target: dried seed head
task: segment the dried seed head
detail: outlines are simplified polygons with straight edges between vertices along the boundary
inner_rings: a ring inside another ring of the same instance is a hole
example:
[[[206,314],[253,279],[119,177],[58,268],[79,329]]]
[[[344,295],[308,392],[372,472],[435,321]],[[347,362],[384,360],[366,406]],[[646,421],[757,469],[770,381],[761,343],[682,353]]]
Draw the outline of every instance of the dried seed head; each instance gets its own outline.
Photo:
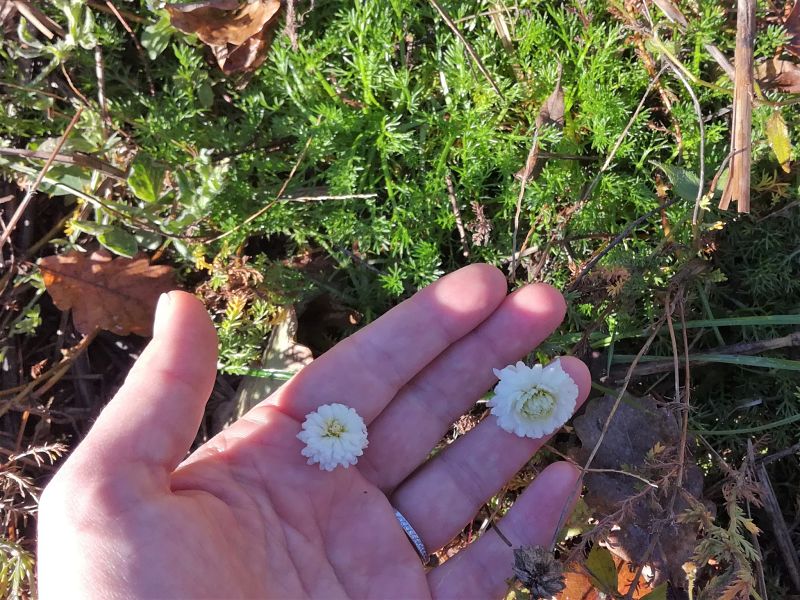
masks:
[[[528,589],[533,599],[550,598],[564,589],[565,585],[562,565],[547,548],[540,546],[526,546],[514,549],[514,564],[513,571],[515,578]]]

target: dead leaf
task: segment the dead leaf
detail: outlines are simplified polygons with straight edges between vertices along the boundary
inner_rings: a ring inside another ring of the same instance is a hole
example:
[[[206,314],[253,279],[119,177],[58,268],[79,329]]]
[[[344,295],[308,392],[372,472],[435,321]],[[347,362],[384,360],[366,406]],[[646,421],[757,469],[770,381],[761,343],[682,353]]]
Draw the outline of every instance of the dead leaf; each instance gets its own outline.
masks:
[[[561,67],[559,64],[559,70],[556,85],[554,90],[543,104],[535,121],[535,139],[539,131],[543,126],[553,126],[560,130],[564,127],[565,109],[564,93],[561,84]],[[528,155],[525,166],[514,175],[519,180],[527,180],[531,178],[535,178],[541,170],[542,165],[537,166],[539,155],[538,141],[534,141],[535,147],[531,149]]]
[[[272,29],[247,39],[243,44],[238,46],[224,45],[211,47],[218,64],[222,71],[227,75],[235,73],[246,73],[251,72],[258,68],[265,60],[273,38]]]
[[[555,597],[559,600],[599,600],[601,597],[600,593],[594,588],[591,581],[587,575],[581,571],[579,566],[574,565],[574,570],[565,573],[565,589]]]
[[[600,600],[601,592],[593,585],[592,578],[586,573],[586,569],[578,564],[573,564],[565,574],[565,589],[555,597],[559,600]],[[617,556],[613,556],[614,565],[616,573],[617,592],[623,597],[628,594],[637,570],[633,565],[624,561]],[[641,575],[631,595],[631,600],[642,600],[655,590]],[[607,590],[602,597],[609,598],[608,591],[614,590]]]
[[[766,133],[768,141],[774,152],[782,169],[787,173],[791,172],[790,163],[792,150],[791,143],[787,126],[780,109],[776,109],[769,118],[766,125]]]
[[[669,20],[680,25],[684,29],[688,27],[688,22],[686,18],[677,6],[674,4],[672,0],[653,0],[655,5],[666,15]]]
[[[558,77],[554,91],[549,96],[540,110],[535,123],[536,127],[548,125],[554,126],[559,129],[563,129],[565,116],[565,101],[563,89],[561,85],[561,70],[559,69]]]
[[[785,49],[796,56],[800,57],[800,0],[796,0],[791,12],[787,15],[784,21],[784,26],[789,36],[789,40],[786,45]]]
[[[134,334],[145,336],[152,336],[152,322],[157,301],[160,294],[176,288],[174,269],[168,266],[152,266],[148,258],[142,255],[132,258],[113,258],[106,251],[102,250],[87,254],[75,251],[62,255],[55,255],[43,258],[38,263],[47,289],[57,307],[63,311],[72,310],[74,324],[79,333],[88,334],[99,328],[121,335]]]
[[[200,2],[166,5],[172,25],[185,33],[195,34],[211,48],[221,69],[227,74],[252,72],[265,61],[281,6],[280,0],[254,0],[242,3],[236,0],[205,0]]]
[[[628,562],[635,564],[645,555],[653,534],[653,523],[663,521],[674,487],[644,488],[642,481],[627,475],[608,472],[590,472],[583,478],[587,490],[584,499],[597,518],[614,516],[616,528],[608,534],[605,544],[611,552]],[[628,396],[619,406],[592,464],[594,468],[620,470],[656,479],[662,472],[657,465],[647,465],[647,458],[657,443],[674,450],[680,440],[680,427],[672,412],[659,407],[651,397],[635,398]],[[685,578],[682,566],[693,555],[697,533],[691,525],[673,523],[659,532],[659,543],[655,546],[648,563],[653,568],[655,585],[666,579],[681,583]],[[582,449],[577,458],[581,463],[601,438],[601,431],[614,403],[614,398],[607,396],[589,402],[583,415],[574,420],[574,428],[582,443]],[[702,475],[688,453],[683,488],[686,493],[699,498],[702,491]],[[681,513],[689,506],[683,495],[678,493],[674,508],[675,515]],[[664,463],[663,469],[671,468],[664,449],[658,456]],[[627,510],[619,511],[623,504]]]
[[[12,20],[15,15],[16,11],[16,6],[13,2],[9,1],[7,2],[3,2],[0,6],[0,31],[5,30],[7,26],[11,29]]]
[[[772,60],[762,63],[756,67],[756,75],[761,85],[766,88],[773,89],[787,93],[800,93],[800,67],[791,61],[774,58]]]

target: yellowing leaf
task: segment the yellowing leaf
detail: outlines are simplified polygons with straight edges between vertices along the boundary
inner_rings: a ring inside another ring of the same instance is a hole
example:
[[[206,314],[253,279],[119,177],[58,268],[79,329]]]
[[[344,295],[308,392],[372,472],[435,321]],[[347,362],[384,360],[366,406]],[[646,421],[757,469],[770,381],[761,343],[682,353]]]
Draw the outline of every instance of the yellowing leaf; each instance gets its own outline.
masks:
[[[776,109],[769,118],[766,125],[766,132],[767,138],[782,168],[786,173],[790,173],[790,161],[792,149],[787,126],[780,110]]]
[[[752,519],[743,518],[742,523],[747,530],[754,535],[759,535],[761,531],[759,527],[754,523]]]

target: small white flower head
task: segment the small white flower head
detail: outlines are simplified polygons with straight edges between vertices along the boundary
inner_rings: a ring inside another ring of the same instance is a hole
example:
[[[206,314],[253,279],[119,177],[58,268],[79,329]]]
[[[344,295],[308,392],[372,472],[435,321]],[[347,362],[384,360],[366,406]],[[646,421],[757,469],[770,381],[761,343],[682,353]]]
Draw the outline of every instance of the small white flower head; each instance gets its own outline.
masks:
[[[308,414],[297,437],[306,444],[301,453],[308,458],[307,465],[318,463],[321,470],[331,471],[340,465],[346,468],[357,463],[358,457],[363,454],[363,450],[368,445],[366,424],[354,409],[338,403],[321,405],[316,411]]]
[[[577,385],[563,369],[559,361],[555,360],[545,367],[539,364],[529,367],[520,361],[501,370],[493,369],[494,373],[500,380],[494,389],[495,395],[488,402],[492,414],[496,416],[498,424],[504,430],[522,437],[538,438],[554,432],[568,420],[574,411],[579,390]]]

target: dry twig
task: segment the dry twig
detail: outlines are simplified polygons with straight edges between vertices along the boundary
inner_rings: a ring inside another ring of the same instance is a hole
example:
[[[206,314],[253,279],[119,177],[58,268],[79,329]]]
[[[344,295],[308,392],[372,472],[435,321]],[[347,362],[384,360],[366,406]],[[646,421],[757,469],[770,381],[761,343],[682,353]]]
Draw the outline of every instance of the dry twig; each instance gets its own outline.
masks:
[[[526,161],[520,184],[520,189],[517,200],[514,218],[514,226],[512,240],[512,248],[511,263],[509,269],[509,278],[512,283],[516,280],[517,257],[517,238],[519,231],[519,225],[522,201],[525,193],[527,182],[530,176],[538,146],[539,127],[537,126],[534,132],[533,138],[529,152]]]
[[[464,257],[469,257],[469,250],[466,239],[466,234],[461,214],[455,193],[450,173],[448,172],[445,176],[445,181],[449,198],[455,219],[457,228],[462,246],[462,252]]]
[[[275,199],[248,217],[243,221],[231,229],[205,241],[207,243],[214,242],[229,236],[265,213],[281,200],[284,193],[289,184],[292,180],[297,170],[304,159],[313,140],[313,135],[308,137],[304,147],[295,162],[288,176],[284,181],[275,198]],[[321,119],[318,119],[316,124],[318,125]]]
[[[749,213],[750,209],[751,134],[752,109],[754,94],[753,59],[755,30],[755,0],[738,0],[736,46],[732,137],[731,146],[733,155],[731,162],[730,176],[719,204],[720,209],[726,210],[732,200],[736,202],[739,213]]]
[[[436,10],[454,34],[461,42],[479,70],[501,99],[505,99],[500,89],[474,49],[462,34],[453,20],[447,12],[437,0],[428,0]]]
[[[105,4],[111,12],[117,19],[130,36],[138,53],[144,69],[144,73],[148,83],[150,95],[156,96],[155,87],[150,72],[149,66],[144,49],[124,16],[111,0],[105,0]]]
[[[27,192],[8,224],[7,227],[0,236],[0,250],[3,247],[28,206],[50,167],[66,141],[81,115],[84,108],[79,107],[39,173],[36,179]]]
[[[13,0],[14,5],[19,12],[44,35],[51,41],[56,33],[63,38],[66,34],[62,27],[35,6],[26,0]]]

